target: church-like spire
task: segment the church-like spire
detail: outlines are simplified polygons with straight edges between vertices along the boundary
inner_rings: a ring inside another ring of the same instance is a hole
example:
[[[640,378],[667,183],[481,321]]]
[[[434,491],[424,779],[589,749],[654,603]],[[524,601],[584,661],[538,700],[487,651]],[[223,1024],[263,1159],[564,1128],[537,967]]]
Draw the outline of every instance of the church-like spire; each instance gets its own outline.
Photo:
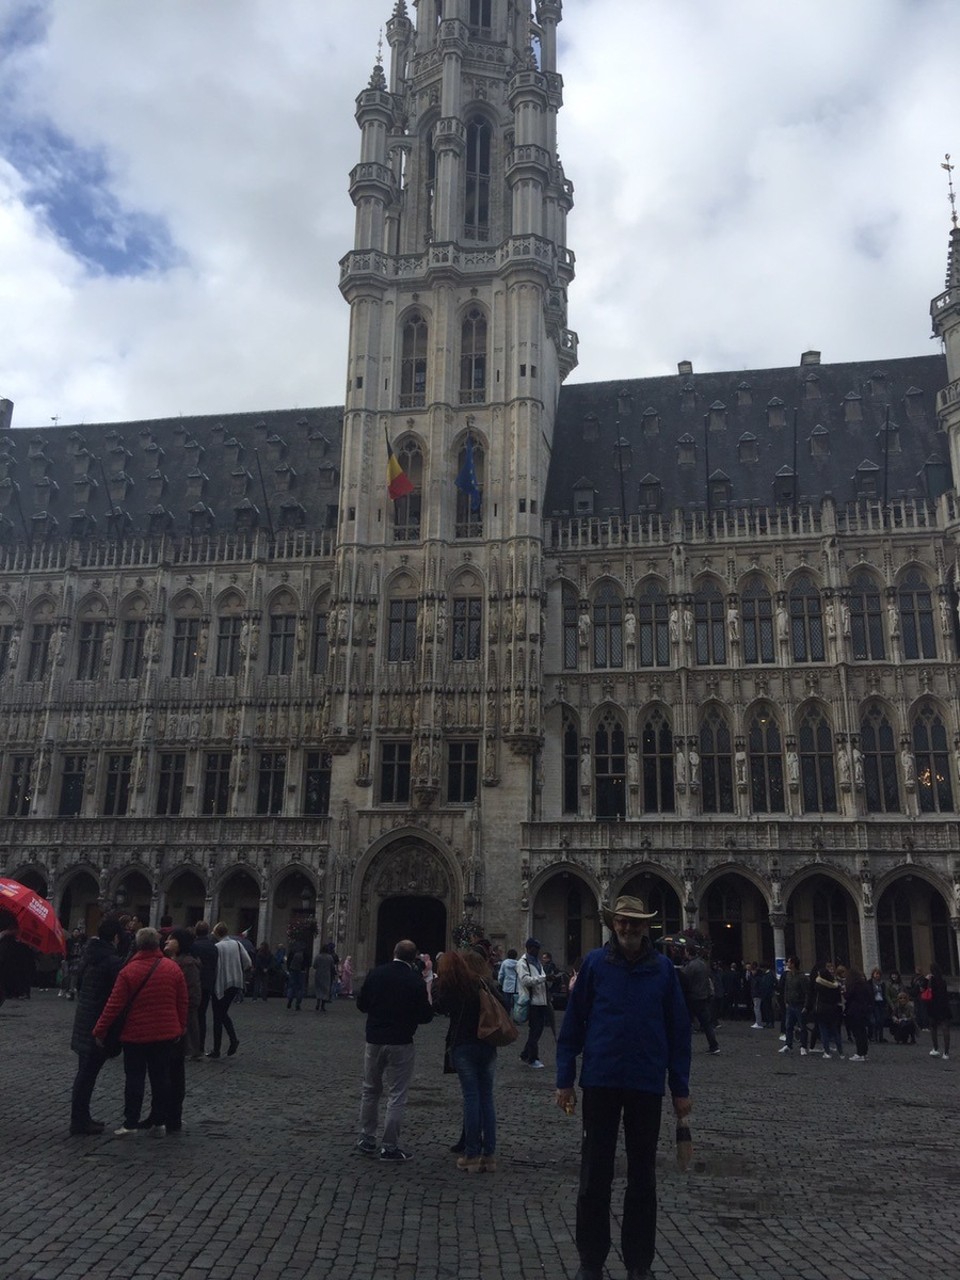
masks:
[[[948,152],[940,166],[948,173],[948,198],[951,208],[951,217],[952,227],[949,244],[946,283],[946,287],[948,291],[960,289],[960,227],[958,227],[957,199],[953,181],[953,171],[955,167],[951,162],[951,157]]]

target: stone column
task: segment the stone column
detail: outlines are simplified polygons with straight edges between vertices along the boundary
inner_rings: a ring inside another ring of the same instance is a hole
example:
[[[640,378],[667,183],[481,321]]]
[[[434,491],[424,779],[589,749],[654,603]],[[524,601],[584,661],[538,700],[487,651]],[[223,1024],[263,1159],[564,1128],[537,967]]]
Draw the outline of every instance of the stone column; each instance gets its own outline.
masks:
[[[869,975],[873,968],[879,966],[879,944],[875,912],[871,903],[868,907],[865,903],[861,920],[861,935],[863,966],[864,972]]]
[[[774,955],[777,975],[785,966],[786,954],[785,931],[786,913],[782,911],[770,911],[768,918],[773,931],[774,949]]]

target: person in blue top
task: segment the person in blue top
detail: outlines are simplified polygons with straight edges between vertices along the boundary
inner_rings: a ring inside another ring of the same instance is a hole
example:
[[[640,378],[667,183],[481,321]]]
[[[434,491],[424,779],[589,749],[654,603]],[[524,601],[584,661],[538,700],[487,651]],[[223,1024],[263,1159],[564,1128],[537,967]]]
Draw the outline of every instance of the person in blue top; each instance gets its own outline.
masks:
[[[557,1105],[569,1116],[575,1111],[576,1058],[582,1055],[581,1082],[583,1117],[580,1182],[576,1209],[576,1242],[581,1264],[575,1280],[601,1280],[611,1241],[610,1228],[611,1186],[622,1113],[627,1163],[627,1181],[622,1214],[621,1249],[629,1280],[638,1280],[649,1275],[655,1252],[657,1206],[655,1165],[665,1081],[669,1083],[675,1114],[681,1119],[690,1113],[691,1023],[674,964],[652,947],[649,922],[656,914],[646,912],[641,898],[621,895],[612,908],[603,908],[604,923],[613,931],[609,943],[587,955],[568,1002],[557,1047]]]

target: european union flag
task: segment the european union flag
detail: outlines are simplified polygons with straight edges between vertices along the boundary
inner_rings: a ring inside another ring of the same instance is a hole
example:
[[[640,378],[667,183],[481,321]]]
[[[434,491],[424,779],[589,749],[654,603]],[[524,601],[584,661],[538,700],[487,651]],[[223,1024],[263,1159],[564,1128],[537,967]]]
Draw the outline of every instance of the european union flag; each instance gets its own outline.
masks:
[[[479,512],[481,505],[481,491],[478,483],[475,466],[472,440],[472,436],[468,434],[466,442],[465,455],[463,465],[456,479],[456,487],[470,499],[470,508],[473,513]]]

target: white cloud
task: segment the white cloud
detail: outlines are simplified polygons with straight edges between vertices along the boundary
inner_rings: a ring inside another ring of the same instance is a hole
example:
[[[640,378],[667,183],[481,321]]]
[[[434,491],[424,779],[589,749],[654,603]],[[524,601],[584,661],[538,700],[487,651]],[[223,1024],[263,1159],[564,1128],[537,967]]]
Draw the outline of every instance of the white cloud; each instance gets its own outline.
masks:
[[[560,35],[566,102],[559,129],[561,156],[577,195],[568,233],[579,265],[570,300],[570,323],[581,336],[580,381],[632,377],[671,370],[684,357],[702,369],[792,364],[811,345],[829,360],[883,358],[929,351],[927,303],[942,286],[948,218],[940,156],[956,147],[953,60],[960,41],[960,7],[951,0],[728,0],[569,0]],[[9,123],[43,117],[77,145],[103,157],[113,194],[125,210],[163,220],[173,247],[170,266],[126,279],[90,271],[47,229],[13,168],[0,165],[0,393],[17,401],[16,425],[231,410],[336,403],[342,398],[348,316],[337,289],[338,259],[352,244],[353,212],[345,186],[359,149],[353,99],[367,81],[392,0],[180,0],[136,6],[121,0],[45,1],[42,41],[9,45],[0,66],[0,100]]]

